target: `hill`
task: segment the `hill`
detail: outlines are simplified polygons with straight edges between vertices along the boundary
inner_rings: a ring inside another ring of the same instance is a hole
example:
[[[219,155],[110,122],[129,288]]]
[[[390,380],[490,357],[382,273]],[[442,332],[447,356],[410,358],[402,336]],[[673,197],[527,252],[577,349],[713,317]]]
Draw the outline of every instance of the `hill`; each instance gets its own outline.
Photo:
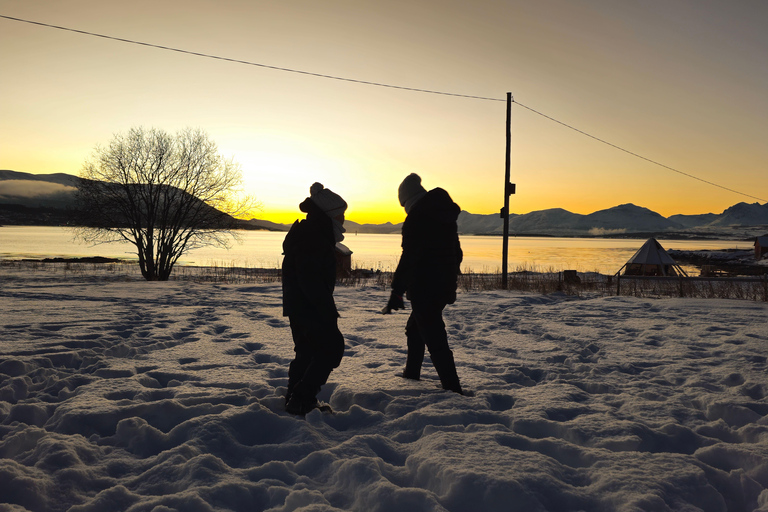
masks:
[[[32,208],[65,208],[71,204],[72,196],[76,189],[78,177],[62,173],[38,175],[5,170],[0,170],[0,204],[9,205],[17,205]]]
[[[750,237],[768,230],[768,205],[739,203],[718,214],[711,213],[698,215],[674,215],[666,218],[651,210],[631,204],[625,204],[585,215],[573,213],[559,208],[536,211],[520,215],[510,215],[509,230],[517,236],[530,235],[561,236],[619,236],[663,234],[685,237]],[[466,234],[501,234],[504,220],[498,215],[476,215],[463,211],[459,217],[459,231]]]
[[[574,236],[644,236],[654,234],[665,234],[669,236],[748,237],[768,231],[768,205],[742,203],[730,207],[720,214],[676,215],[665,217],[651,210],[632,204],[625,204],[584,215],[557,208],[510,215],[510,233],[515,235]],[[78,177],[64,173],[50,174],[32,174],[0,169],[0,224],[41,225],[61,225],[67,222],[66,209],[72,205]],[[464,234],[502,234],[503,223],[498,214],[478,214],[462,211],[458,219],[459,231]],[[360,224],[347,220],[344,225],[349,233],[400,233],[401,224]],[[244,229],[262,229],[286,232],[291,226],[260,219],[252,219],[239,224]]]

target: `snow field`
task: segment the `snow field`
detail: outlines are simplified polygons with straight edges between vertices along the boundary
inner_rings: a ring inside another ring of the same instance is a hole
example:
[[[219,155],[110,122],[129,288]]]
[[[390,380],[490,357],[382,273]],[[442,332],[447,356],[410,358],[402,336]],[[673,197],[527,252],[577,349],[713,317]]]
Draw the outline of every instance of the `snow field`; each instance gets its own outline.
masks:
[[[385,289],[337,288],[336,296],[347,347],[345,357],[320,394],[337,412],[331,415],[315,411],[300,419],[282,411],[292,344],[286,319],[282,317],[280,285],[220,285],[185,282],[149,283],[122,276],[71,276],[4,271],[0,288],[0,511],[209,511],[213,510],[326,511],[739,511],[768,510],[768,412],[766,362],[768,305],[762,303],[691,299],[579,298],[503,292],[462,293],[444,316],[466,397],[442,391],[428,357],[419,383],[398,377],[405,359],[405,313],[377,315],[389,294]]]

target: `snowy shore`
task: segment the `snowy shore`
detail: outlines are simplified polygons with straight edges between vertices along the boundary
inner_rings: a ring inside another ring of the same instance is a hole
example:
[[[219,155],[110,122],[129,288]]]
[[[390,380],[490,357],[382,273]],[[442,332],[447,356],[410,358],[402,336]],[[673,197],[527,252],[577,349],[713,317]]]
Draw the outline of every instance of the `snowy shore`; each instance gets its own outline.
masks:
[[[462,293],[444,315],[466,397],[443,391],[428,359],[420,382],[401,380],[406,314],[378,315],[388,291],[374,287],[338,287],[336,295],[348,351],[320,396],[335,408],[333,416],[315,411],[300,419],[281,410],[292,346],[286,320],[282,317],[280,284],[216,284],[182,281],[151,283],[119,272],[57,273],[10,267],[0,269],[0,511],[359,511],[768,511],[767,303],[716,299],[583,298],[495,291]]]

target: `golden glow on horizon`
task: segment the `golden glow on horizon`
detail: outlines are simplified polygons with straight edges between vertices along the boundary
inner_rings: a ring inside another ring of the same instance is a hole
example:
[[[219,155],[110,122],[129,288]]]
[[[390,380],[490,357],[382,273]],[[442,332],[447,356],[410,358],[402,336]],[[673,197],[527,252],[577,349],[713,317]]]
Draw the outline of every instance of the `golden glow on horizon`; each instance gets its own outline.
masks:
[[[405,215],[404,211],[398,212],[357,212],[348,210],[349,217],[345,220],[354,222],[358,224],[383,224],[387,222],[394,224],[400,223],[405,219]],[[281,212],[277,211],[265,212],[258,215],[257,218],[283,224],[290,224],[297,220],[305,219],[306,214],[300,211],[297,206],[294,211]],[[352,229],[348,223],[345,224],[348,230]]]

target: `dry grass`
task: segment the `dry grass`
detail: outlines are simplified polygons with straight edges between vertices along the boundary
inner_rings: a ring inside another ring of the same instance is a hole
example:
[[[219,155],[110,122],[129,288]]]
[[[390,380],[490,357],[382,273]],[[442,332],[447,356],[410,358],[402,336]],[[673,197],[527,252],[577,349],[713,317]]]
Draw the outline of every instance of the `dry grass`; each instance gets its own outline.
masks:
[[[267,283],[280,282],[281,277],[279,269],[268,269],[252,267],[246,267],[230,265],[230,266],[213,264],[212,266],[181,266],[175,267],[170,279],[173,280],[185,280],[199,282],[237,284],[262,283]]]
[[[576,279],[562,271],[521,267],[508,274],[508,290],[542,294],[561,293],[573,296],[610,296],[614,295],[661,298],[666,297],[687,297],[721,299],[735,299],[768,302],[768,276],[745,278],[701,277],[679,278],[654,278],[606,276],[595,272],[577,273]],[[28,260],[0,260],[0,279],[22,279],[30,273],[43,273],[52,279],[75,277],[93,280],[115,280],[120,281],[142,279],[137,264],[129,262],[103,263],[61,262],[47,262]],[[217,265],[203,267],[191,266],[180,266],[175,268],[170,279],[174,281],[237,284],[262,283],[278,283],[281,278],[279,269]],[[350,275],[339,278],[337,285],[349,287],[374,287],[388,290],[393,272],[356,269]],[[459,289],[463,291],[486,291],[502,289],[502,277],[500,273],[479,273],[468,271],[459,276]]]
[[[768,302],[768,276],[757,277],[703,278],[698,277],[678,278],[655,278],[621,277],[614,287],[612,294],[642,297],[685,297],[763,301]]]
[[[124,275],[136,273],[140,275],[138,265],[130,264],[123,262],[111,262],[107,263],[97,262],[52,262],[37,260],[0,260],[0,271],[4,271],[2,277],[7,278],[12,276],[21,277],[27,273],[34,272],[41,272],[61,276],[97,276]]]

